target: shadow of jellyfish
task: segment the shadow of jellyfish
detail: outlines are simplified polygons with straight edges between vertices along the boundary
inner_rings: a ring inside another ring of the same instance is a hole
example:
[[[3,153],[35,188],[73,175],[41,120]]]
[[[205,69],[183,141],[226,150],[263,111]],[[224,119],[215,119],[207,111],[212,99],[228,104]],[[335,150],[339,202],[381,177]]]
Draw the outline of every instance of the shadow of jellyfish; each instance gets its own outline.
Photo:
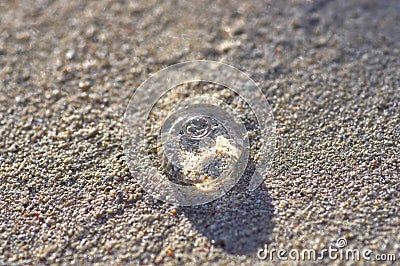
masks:
[[[182,207],[181,210],[198,231],[210,240],[214,242],[214,246],[222,249],[226,252],[233,255],[250,255],[256,258],[258,250],[264,247],[265,244],[270,242],[271,235],[273,227],[272,219],[274,211],[272,201],[267,192],[261,188],[251,191],[246,190],[247,187],[242,180],[230,191],[224,196],[208,204],[192,207]]]

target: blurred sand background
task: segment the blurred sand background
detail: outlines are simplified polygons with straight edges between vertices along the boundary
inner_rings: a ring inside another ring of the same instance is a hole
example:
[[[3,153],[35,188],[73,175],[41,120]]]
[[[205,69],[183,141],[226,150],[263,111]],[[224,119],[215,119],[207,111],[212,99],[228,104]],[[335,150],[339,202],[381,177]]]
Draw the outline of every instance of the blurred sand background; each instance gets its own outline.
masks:
[[[344,236],[352,248],[368,248],[378,253],[396,253],[400,261],[400,114],[400,2],[396,0],[367,1],[174,1],[1,1],[0,6],[0,265],[44,264],[107,265],[165,264],[174,265],[240,264],[252,266],[258,249],[267,243],[288,248],[310,248],[321,249]],[[257,82],[267,97],[275,116],[278,138],[273,166],[263,185],[252,194],[239,185],[221,199],[201,207],[179,208],[153,199],[141,189],[129,173],[122,148],[123,114],[134,89],[153,72],[171,64],[194,59],[208,59],[228,63],[246,72]]]

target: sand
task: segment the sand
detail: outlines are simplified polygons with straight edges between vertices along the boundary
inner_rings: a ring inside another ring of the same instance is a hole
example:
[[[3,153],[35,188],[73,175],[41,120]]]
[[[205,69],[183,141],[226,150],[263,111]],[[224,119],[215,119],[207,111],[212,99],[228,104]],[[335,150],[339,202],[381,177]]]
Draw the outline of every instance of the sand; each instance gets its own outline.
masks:
[[[400,114],[400,26],[400,2],[396,0],[371,1],[196,1],[192,3],[177,1],[96,1],[86,2],[54,1],[2,1],[0,9],[0,265],[44,264],[107,265],[163,264],[168,265],[253,265],[258,250],[266,244],[290,248],[322,249],[343,237],[351,248],[369,248],[375,253],[394,253],[400,261]],[[174,63],[194,59],[207,59],[228,63],[244,71],[259,84],[273,109],[277,130],[277,145],[272,167],[262,186],[253,192],[245,191],[242,181],[225,196],[207,205],[196,207],[177,207],[156,200],[142,190],[129,171],[122,147],[123,113],[136,87],[154,72]],[[344,261],[327,261],[338,264]]]

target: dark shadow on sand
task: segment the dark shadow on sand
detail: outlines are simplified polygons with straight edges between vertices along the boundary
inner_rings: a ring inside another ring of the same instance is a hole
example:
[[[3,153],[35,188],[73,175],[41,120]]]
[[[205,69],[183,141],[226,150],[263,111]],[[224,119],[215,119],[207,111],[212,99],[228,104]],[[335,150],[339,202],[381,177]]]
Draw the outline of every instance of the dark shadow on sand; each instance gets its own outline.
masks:
[[[210,203],[204,205],[192,207],[181,207],[180,209],[200,233],[201,233],[211,241],[214,241],[214,246],[221,248],[227,253],[235,255],[245,255],[256,254],[257,250],[264,247],[264,244],[270,243],[273,226],[272,220],[274,209],[271,199],[265,189],[259,188],[252,192],[246,190],[247,185],[246,182],[241,181],[230,191],[225,196]]]

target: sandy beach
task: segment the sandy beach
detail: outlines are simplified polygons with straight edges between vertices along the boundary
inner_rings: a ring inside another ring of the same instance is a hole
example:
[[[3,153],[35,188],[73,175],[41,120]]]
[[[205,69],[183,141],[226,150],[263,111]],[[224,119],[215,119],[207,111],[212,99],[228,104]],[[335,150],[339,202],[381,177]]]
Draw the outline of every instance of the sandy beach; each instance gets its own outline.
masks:
[[[319,251],[344,239],[344,248],[372,251],[372,260],[378,254],[393,254],[400,261],[400,4],[397,0],[369,1],[175,1],[68,1],[64,0],[16,1],[0,2],[0,265],[253,265],[258,262],[257,253],[267,245],[292,250],[313,249]],[[232,65],[249,75],[259,86],[271,106],[276,124],[277,140],[272,166],[261,186],[253,192],[247,191],[241,181],[224,196],[210,203],[194,207],[178,207],[155,199],[142,189],[128,167],[122,144],[124,112],[135,89],[153,73],[173,64],[196,59],[214,60]],[[358,260],[341,260],[305,261],[305,265],[346,264],[363,265],[367,259],[362,257]],[[285,261],[276,259],[262,262],[267,265],[299,263],[294,260]],[[380,260],[369,262],[380,266]]]

